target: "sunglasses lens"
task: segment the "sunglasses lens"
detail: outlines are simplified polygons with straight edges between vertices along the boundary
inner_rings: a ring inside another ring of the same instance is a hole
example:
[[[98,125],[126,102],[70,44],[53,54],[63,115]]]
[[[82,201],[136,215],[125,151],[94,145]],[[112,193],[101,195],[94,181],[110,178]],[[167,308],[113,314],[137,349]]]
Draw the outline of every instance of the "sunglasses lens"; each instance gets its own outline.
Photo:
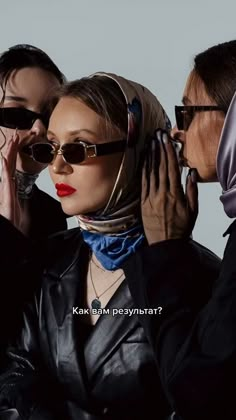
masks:
[[[193,119],[194,115],[194,109],[193,107],[188,109],[187,108],[184,112],[183,110],[183,130],[187,131]]]
[[[45,143],[37,143],[31,146],[31,150],[32,156],[34,160],[40,163],[48,164],[52,162],[54,157],[54,150],[52,146],[52,145]]]
[[[13,129],[27,129],[31,128],[36,118],[37,114],[31,111],[22,108],[0,108],[0,126],[1,126]]]
[[[176,123],[178,130],[183,130],[183,119],[181,109],[180,111],[179,106],[178,108],[176,105],[175,110]]]
[[[63,155],[66,161],[71,164],[77,164],[85,160],[85,150],[82,144],[76,143],[70,144],[72,143],[68,143],[63,145]]]
[[[41,120],[46,128],[48,127],[49,117],[46,113],[42,115],[34,112],[27,109],[21,108],[0,108],[0,126],[6,127],[7,128],[23,130],[31,129],[34,123],[37,119],[41,119]]]
[[[176,123],[179,130],[187,131],[193,119],[194,115],[194,107],[176,107],[175,114],[176,112]]]

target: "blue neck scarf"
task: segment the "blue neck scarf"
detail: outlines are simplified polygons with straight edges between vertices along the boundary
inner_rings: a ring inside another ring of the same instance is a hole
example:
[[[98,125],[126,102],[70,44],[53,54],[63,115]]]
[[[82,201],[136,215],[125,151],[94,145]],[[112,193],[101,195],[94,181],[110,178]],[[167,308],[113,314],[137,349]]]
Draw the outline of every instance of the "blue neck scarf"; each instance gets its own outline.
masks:
[[[118,235],[107,235],[96,233],[91,232],[84,230],[82,232],[84,240],[93,252],[98,260],[106,270],[115,270],[120,268],[125,260],[131,255],[135,253],[138,248],[140,247],[143,242],[144,238],[143,227],[139,225],[128,230]]]

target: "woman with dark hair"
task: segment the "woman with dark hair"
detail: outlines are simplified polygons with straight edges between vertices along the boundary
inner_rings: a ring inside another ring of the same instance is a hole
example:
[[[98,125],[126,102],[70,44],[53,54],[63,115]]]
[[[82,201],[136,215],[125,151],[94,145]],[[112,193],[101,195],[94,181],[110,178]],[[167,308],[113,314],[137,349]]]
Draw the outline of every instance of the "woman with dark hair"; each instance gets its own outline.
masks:
[[[54,418],[89,420],[102,419],[117,420],[165,419],[173,411],[166,399],[160,380],[159,371],[150,344],[142,326],[142,317],[149,319],[154,312],[159,318],[162,309],[154,306],[137,308],[130,287],[136,280],[138,267],[130,262],[128,272],[126,266],[137,252],[146,255],[152,254],[152,248],[146,244],[140,211],[141,175],[145,150],[157,126],[164,129],[169,129],[168,119],[156,97],[147,89],[136,83],[113,74],[97,73],[89,77],[66,84],[58,93],[48,127],[48,144],[43,144],[39,147],[33,144],[24,150],[35,161],[49,164],[49,169],[64,211],[68,214],[77,216],[80,227],[53,236],[49,241],[46,261],[37,262],[29,257],[25,269],[41,279],[40,264],[43,272],[42,286],[34,301],[24,311],[24,325],[20,337],[8,353],[8,368],[0,379],[1,415],[7,419],[13,414],[25,419]],[[203,247],[190,240],[193,273],[194,311],[199,311],[209,298],[209,288],[218,274],[219,260]],[[147,264],[139,275],[150,276],[154,266]],[[201,294],[197,289],[198,281],[202,281]]]
[[[43,241],[48,235],[67,228],[66,217],[62,210],[59,202],[38,188],[35,184],[38,175],[48,165],[36,163],[23,150],[27,145],[47,143],[46,133],[49,119],[49,110],[48,105],[53,89],[63,84],[64,77],[57,67],[44,51],[29,45],[15,45],[0,55],[0,163],[3,170],[0,186],[0,216],[0,227],[1,247],[2,251],[0,257],[1,264],[0,299],[0,352],[3,351],[7,337],[14,332],[23,303],[36,287],[34,279],[21,276],[21,272],[17,268],[17,260],[13,255],[13,248],[17,247],[19,254],[22,249],[22,241],[27,237],[31,239],[43,250]],[[12,224],[16,226],[22,233],[13,228]],[[18,259],[24,259],[23,252]],[[7,176],[4,170],[7,165]]]
[[[163,306],[162,317],[151,316],[149,320],[143,319],[143,326],[157,357],[162,383],[166,386],[170,400],[176,411],[183,420],[216,419],[235,419],[235,391],[233,386],[236,372],[236,273],[235,264],[236,236],[235,221],[224,235],[229,234],[219,277],[213,287],[210,299],[197,316],[193,304],[193,262],[189,237],[194,226],[198,211],[197,182],[220,182],[223,190],[220,198],[229,217],[236,217],[235,193],[236,131],[235,123],[236,107],[236,41],[231,41],[211,48],[196,56],[194,67],[188,79],[183,96],[183,106],[176,106],[176,126],[172,132],[172,136],[182,143],[182,163],[190,168],[185,193],[182,188],[177,160],[168,134],[161,130],[157,132],[157,141],[153,143],[153,150],[150,156],[152,160],[152,172],[147,178],[144,173],[143,184],[142,214],[146,237],[153,250],[153,254],[135,256],[131,264],[136,264],[138,273],[132,290],[136,293],[135,304],[139,307],[143,305],[150,307]],[[144,278],[139,275],[144,264],[152,264],[154,270]],[[159,157],[159,166],[155,157],[157,153]],[[199,292],[202,286],[199,278]],[[161,265],[156,261],[162,261]]]
[[[47,194],[36,187],[35,182],[39,174],[46,166],[32,161],[23,151],[24,145],[45,142],[49,116],[48,104],[54,88],[59,86],[65,81],[64,77],[57,67],[46,53],[39,49],[30,45],[21,44],[10,48],[0,55],[0,149],[3,165],[8,161],[10,177],[3,182],[0,203],[0,214],[11,220],[25,235],[34,239],[38,239],[60,230],[66,229],[66,219],[59,203]],[[10,153],[9,148],[13,141]],[[14,220],[17,215],[18,220]]]

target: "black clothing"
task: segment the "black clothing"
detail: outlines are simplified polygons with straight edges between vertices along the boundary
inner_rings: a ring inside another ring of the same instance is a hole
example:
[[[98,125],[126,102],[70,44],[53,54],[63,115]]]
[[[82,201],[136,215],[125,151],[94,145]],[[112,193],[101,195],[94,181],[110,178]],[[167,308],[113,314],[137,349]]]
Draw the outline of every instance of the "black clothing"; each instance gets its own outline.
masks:
[[[194,260],[189,242],[184,240],[169,240],[153,245],[153,253],[145,252],[138,253],[127,264],[127,276],[132,270],[135,264],[137,268],[137,275],[130,285],[131,292],[136,306],[163,307],[160,317],[139,318],[156,356],[160,371],[161,378],[174,408],[183,420],[236,420],[235,403],[236,348],[236,220],[225,233],[230,235],[224,254],[219,277],[215,283],[209,301],[204,305],[203,295],[201,301],[203,308],[197,316],[197,304],[206,277],[198,276],[198,285],[194,281]],[[154,271],[146,273],[146,265],[152,265]]]
[[[29,211],[31,219],[31,223],[29,233],[29,237],[35,240],[44,238],[54,233],[67,229],[66,215],[62,210],[60,202],[59,202],[43,191],[39,189],[35,184],[32,190],[32,196],[28,199],[29,203]]]
[[[63,420],[136,420],[151,419],[164,420],[172,411],[162,388],[159,375],[159,368],[142,325],[144,318],[149,325],[150,315],[137,315],[134,286],[137,278],[141,276],[149,278],[155,275],[156,266],[162,265],[161,259],[157,262],[155,248],[144,246],[138,255],[150,255],[150,260],[155,260],[155,264],[147,264],[140,274],[137,270],[140,265],[136,266],[132,257],[129,262],[129,272],[125,271],[126,277],[110,300],[105,308],[109,313],[101,315],[84,344],[80,342],[79,326],[81,322],[77,314],[73,313],[73,308],[82,308],[80,291],[83,286],[87,268],[89,251],[78,228],[53,236],[49,242],[46,266],[44,270],[42,288],[35,302],[28,306],[24,314],[24,327],[20,338],[9,354],[9,366],[6,372],[7,376],[1,375],[0,382],[1,413],[6,420],[10,409],[17,409],[22,418],[33,420],[44,417],[37,417],[38,410],[46,410],[50,407],[49,420],[54,419],[55,395]],[[193,261],[192,265],[195,296],[191,301],[195,315],[208,300],[212,283],[218,275],[219,259],[199,245],[189,240]],[[55,382],[54,386],[47,387],[49,382],[44,375],[49,375],[50,380]],[[115,310],[124,308],[124,314],[112,314]],[[27,269],[35,272],[35,261],[31,268],[28,260]],[[157,289],[157,295],[162,297],[162,291]],[[164,272],[161,281],[166,282]],[[157,314],[158,321],[161,316]]]
[[[32,295],[37,285],[33,276],[28,277],[20,270],[23,266],[24,259],[27,254],[26,249],[33,255],[33,246],[30,240],[28,239],[5,219],[0,215],[0,231],[1,243],[0,266],[0,367],[2,363],[2,357],[1,352],[4,352],[5,343],[11,335],[15,336],[15,331],[18,327],[19,315],[22,311],[22,307],[25,301]],[[44,242],[49,235],[56,232],[64,230],[67,228],[66,216],[63,212],[60,203],[34,185],[31,196],[28,200],[30,217],[29,235],[30,239],[34,240],[34,247],[38,249],[37,253],[43,255],[45,246]]]

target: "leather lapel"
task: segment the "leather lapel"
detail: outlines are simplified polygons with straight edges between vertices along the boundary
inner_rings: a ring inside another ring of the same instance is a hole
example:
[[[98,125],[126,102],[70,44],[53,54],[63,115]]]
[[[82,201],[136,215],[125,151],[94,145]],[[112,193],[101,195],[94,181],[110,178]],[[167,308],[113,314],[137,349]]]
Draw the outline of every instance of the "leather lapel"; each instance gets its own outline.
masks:
[[[121,284],[108,303],[105,309],[109,309],[109,314],[104,314],[100,316],[91,334],[85,344],[80,345],[79,338],[79,315],[73,315],[73,307],[80,307],[80,299],[83,280],[86,274],[81,273],[81,266],[87,267],[86,254],[86,247],[82,246],[77,232],[69,238],[68,247],[63,240],[62,250],[67,249],[69,252],[61,254],[61,260],[59,251],[55,260],[55,266],[51,265],[49,275],[55,278],[50,283],[50,299],[57,325],[57,334],[52,330],[52,334],[57,337],[53,347],[56,348],[58,369],[58,373],[70,396],[80,400],[81,404],[86,406],[89,402],[89,385],[96,373],[120,344],[127,334],[137,326],[138,318],[136,315],[113,315],[113,309],[132,309],[134,305],[126,278]],[[83,369],[85,363],[87,373]],[[80,263],[84,260],[84,264]]]
[[[86,258],[86,248],[76,232],[75,235],[65,237],[69,239],[68,247],[64,242],[61,248],[68,251],[60,255],[59,249],[57,249],[58,253],[55,261],[55,265],[52,263],[47,274],[48,278],[48,300],[45,304],[48,316],[53,320],[48,323],[52,326],[48,339],[51,343],[51,348],[55,349],[54,354],[54,362],[57,367],[57,373],[66,390],[69,399],[79,400],[82,407],[86,407],[89,402],[89,398],[86,377],[81,360],[82,356],[77,325],[78,319],[78,315],[73,314],[73,307],[79,306],[80,288],[81,284],[80,279],[82,275],[81,270],[81,262],[82,258]],[[78,258],[81,257],[80,264]]]
[[[134,315],[131,316],[127,315],[112,315],[112,310],[121,308],[128,309],[133,308],[133,301],[125,278],[108,303],[105,309],[109,309],[109,314],[104,314],[100,316],[85,346],[85,359],[89,380],[97,372],[100,366],[104,364],[111,354],[124,338],[137,323],[137,317]]]

